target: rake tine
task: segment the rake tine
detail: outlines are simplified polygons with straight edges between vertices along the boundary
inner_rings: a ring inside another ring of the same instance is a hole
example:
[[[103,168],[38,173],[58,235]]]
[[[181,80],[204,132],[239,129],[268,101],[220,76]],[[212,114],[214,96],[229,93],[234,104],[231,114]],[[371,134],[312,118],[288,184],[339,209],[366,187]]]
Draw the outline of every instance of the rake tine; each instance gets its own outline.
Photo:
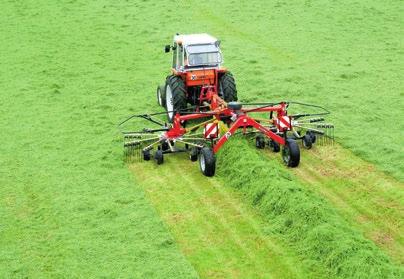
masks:
[[[134,161],[135,160],[133,160],[136,155],[136,150],[139,149],[138,147],[134,146],[126,146],[125,149],[125,162],[130,163]]]
[[[153,138],[138,140],[133,141],[129,142],[127,142],[126,141],[125,146],[134,145],[138,145],[144,142],[155,140],[160,138],[158,137],[153,137]]]
[[[194,143],[188,142],[181,140],[177,139],[177,141],[182,143],[187,144],[191,146],[194,146],[199,148],[203,148],[203,145],[199,145]]]
[[[160,138],[159,140],[156,141],[142,149],[143,151],[147,150],[151,150],[153,147],[155,145],[161,142]]]

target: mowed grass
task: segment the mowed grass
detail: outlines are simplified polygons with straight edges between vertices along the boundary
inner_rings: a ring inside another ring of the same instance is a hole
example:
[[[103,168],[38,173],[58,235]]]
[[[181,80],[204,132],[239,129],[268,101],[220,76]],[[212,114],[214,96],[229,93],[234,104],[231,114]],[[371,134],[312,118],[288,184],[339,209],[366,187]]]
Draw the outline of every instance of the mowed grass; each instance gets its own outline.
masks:
[[[275,228],[253,209],[237,191],[228,187],[225,182],[217,178],[207,179],[199,171],[198,162],[190,163],[186,155],[180,156],[166,156],[164,165],[158,166],[146,163],[133,163],[130,168],[135,174],[139,183],[171,231],[179,247],[202,278],[329,278],[324,269],[309,270],[306,266],[300,263],[301,259],[297,255],[279,236],[275,236],[270,233]]]
[[[122,163],[121,144],[115,133],[115,124],[127,114],[158,110],[155,101],[155,86],[162,83],[168,73],[171,57],[163,54],[163,46],[170,42],[174,33],[208,32],[221,38],[226,66],[235,74],[241,100],[290,100],[309,101],[325,105],[332,111],[337,128],[338,142],[396,179],[403,181],[402,109],[403,91],[402,81],[402,6],[399,1],[380,2],[276,1],[207,1],[203,2],[139,1],[80,1],[42,1],[2,2],[0,12],[1,53],[0,82],[0,123],[2,143],[0,147],[0,271],[1,277],[103,277],[184,278],[197,276],[192,263],[199,272],[214,261],[203,254],[198,256],[185,252],[175,223],[169,223],[154,199],[144,197],[144,185],[138,185]],[[255,263],[263,269],[264,261],[251,257],[248,265],[243,265],[240,274],[253,274]],[[171,231],[167,231],[149,202],[154,204]],[[232,245],[226,256],[238,255],[240,248]],[[403,259],[396,247],[389,254],[395,259]],[[297,262],[292,252],[283,264]],[[340,213],[351,223],[356,213],[344,215],[341,209]],[[224,236],[223,224],[212,222],[206,225],[216,225]],[[306,270],[307,262],[302,261],[295,270]],[[193,243],[193,248],[216,249]],[[225,270],[227,276],[232,276],[230,263]],[[280,274],[274,266],[270,274]],[[286,251],[294,250],[279,243]],[[399,226],[396,235],[403,235]],[[203,229],[201,222],[197,228]]]
[[[367,238],[372,240],[398,263],[404,264],[404,240],[403,229],[404,209],[403,184],[378,170],[371,164],[365,162],[347,150],[337,145],[315,147],[308,152],[302,152],[302,164],[297,168],[293,169],[293,173],[303,181],[306,188],[318,193],[331,202],[333,206],[352,226],[361,230]]]
[[[289,247],[293,247],[295,252],[301,259],[303,265],[313,270],[317,270],[322,267],[327,271],[328,275],[340,278],[403,278],[404,270],[401,264],[392,260],[376,246],[374,242],[364,237],[363,232],[368,232],[380,227],[384,229],[383,225],[389,225],[395,229],[400,228],[399,224],[384,221],[381,217],[374,214],[364,215],[373,218],[374,223],[370,228],[365,225],[353,225],[352,215],[359,215],[354,209],[350,208],[351,216],[339,206],[329,201],[329,197],[324,198],[318,194],[318,189],[313,190],[317,184],[313,184],[313,188],[302,184],[296,176],[286,169],[274,158],[269,158],[265,153],[252,150],[253,145],[235,136],[219,155],[219,176],[230,186],[239,190],[250,203],[266,217],[272,228],[270,236],[280,237]],[[385,214],[395,222],[402,222],[402,204],[397,201],[396,210]],[[354,199],[358,208],[364,204],[357,194],[353,193],[353,199],[347,199],[347,203]],[[384,194],[379,197],[380,202],[384,201],[388,195]],[[399,235],[395,244],[403,246]],[[381,205],[377,204],[371,207],[377,209]],[[402,257],[402,252],[398,251],[398,258]],[[249,166],[249,170],[243,170],[245,165]],[[240,154],[244,156],[240,161]],[[344,190],[349,193],[349,188]]]
[[[352,151],[403,182],[404,178],[404,146],[401,139],[404,126],[403,107],[404,107],[403,68],[404,8],[400,1],[379,2],[375,1],[344,1],[332,2],[323,0],[319,1],[255,1],[229,1],[218,3],[214,1],[206,1],[201,4],[192,3],[183,6],[185,10],[190,9],[199,11],[189,15],[201,25],[197,30],[207,30],[221,38],[226,66],[234,73],[238,85],[240,100],[247,101],[297,100],[326,106],[333,114],[331,120],[335,122],[338,142]],[[178,30],[185,32],[193,32],[196,28],[192,25]]]
[[[136,106],[135,91],[139,92],[141,88],[134,90],[136,82],[136,59],[141,53],[131,34],[121,34],[110,24],[125,15],[126,10],[122,8],[104,7],[108,2],[3,1],[0,5],[1,62],[0,73],[0,137],[2,143],[0,147],[0,278],[194,278],[198,275],[177,248],[171,236],[140,188],[136,185],[123,162],[121,142],[115,140],[116,124],[120,117],[129,113],[129,107]]]

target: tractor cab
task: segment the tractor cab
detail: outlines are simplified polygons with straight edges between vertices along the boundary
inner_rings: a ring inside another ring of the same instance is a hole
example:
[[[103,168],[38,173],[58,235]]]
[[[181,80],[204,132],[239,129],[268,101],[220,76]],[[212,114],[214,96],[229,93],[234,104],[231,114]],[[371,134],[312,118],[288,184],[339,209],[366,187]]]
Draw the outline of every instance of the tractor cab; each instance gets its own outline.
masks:
[[[223,61],[220,49],[220,41],[213,37],[207,34],[192,34],[190,35],[175,35],[172,46],[167,45],[164,51],[169,52],[171,48],[173,51],[173,61],[172,68],[178,72],[183,72],[200,68],[219,68]]]

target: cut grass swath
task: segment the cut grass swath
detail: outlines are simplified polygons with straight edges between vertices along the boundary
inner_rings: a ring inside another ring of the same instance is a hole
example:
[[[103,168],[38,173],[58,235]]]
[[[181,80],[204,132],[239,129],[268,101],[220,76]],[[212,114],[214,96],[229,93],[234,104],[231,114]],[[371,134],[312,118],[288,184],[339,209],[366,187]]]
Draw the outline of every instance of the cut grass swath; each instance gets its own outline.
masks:
[[[321,266],[327,268],[331,274],[341,278],[403,278],[403,269],[393,264],[387,256],[373,243],[362,236],[359,232],[348,225],[327,202],[312,192],[304,189],[294,177],[286,170],[280,168],[278,163],[268,159],[263,155],[251,150],[251,146],[241,139],[233,139],[219,155],[219,175],[225,180],[227,184],[240,190],[268,219],[272,223],[277,224],[277,229],[271,232],[276,235],[280,235],[294,247],[305,263],[314,268]],[[246,164],[250,168],[245,168]]]

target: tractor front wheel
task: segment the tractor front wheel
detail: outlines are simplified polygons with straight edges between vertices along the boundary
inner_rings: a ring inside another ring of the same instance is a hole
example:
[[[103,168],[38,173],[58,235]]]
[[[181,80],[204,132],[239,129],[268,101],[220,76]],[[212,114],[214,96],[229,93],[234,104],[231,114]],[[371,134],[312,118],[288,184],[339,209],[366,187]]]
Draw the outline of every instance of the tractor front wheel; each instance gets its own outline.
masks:
[[[300,150],[298,145],[296,141],[292,139],[288,138],[290,139],[287,139],[284,147],[282,151],[282,157],[285,164],[289,167],[296,167],[299,165],[300,159]]]
[[[172,122],[176,112],[180,112],[186,109],[187,105],[187,101],[185,85],[181,77],[177,76],[169,76],[166,81],[165,93],[166,101],[166,105],[165,107],[167,111],[168,121]]]
[[[201,149],[199,159],[199,163],[201,171],[205,176],[211,177],[215,175],[216,159],[214,153],[212,149],[207,147],[205,147]]]

